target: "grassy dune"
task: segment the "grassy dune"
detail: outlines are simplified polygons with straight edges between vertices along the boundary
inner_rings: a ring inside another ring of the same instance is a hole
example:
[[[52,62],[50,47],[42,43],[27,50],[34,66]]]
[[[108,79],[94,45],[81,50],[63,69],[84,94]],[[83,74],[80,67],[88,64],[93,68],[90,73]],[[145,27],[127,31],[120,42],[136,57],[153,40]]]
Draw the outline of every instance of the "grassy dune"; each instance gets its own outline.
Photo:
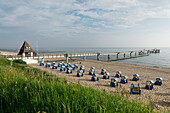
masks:
[[[91,88],[87,88],[82,86],[78,84],[68,83],[65,79],[60,79],[46,72],[42,71],[38,69],[32,68],[26,65],[16,64],[18,63],[13,63],[12,66],[10,61],[6,59],[0,58],[0,112],[4,113],[15,112],[44,112],[59,113],[63,112],[68,113],[87,113],[85,112],[94,113],[105,113],[103,112],[111,113],[116,112],[137,113],[154,112],[154,106],[145,105],[133,101],[131,102],[117,94],[107,94],[103,91],[98,91]]]

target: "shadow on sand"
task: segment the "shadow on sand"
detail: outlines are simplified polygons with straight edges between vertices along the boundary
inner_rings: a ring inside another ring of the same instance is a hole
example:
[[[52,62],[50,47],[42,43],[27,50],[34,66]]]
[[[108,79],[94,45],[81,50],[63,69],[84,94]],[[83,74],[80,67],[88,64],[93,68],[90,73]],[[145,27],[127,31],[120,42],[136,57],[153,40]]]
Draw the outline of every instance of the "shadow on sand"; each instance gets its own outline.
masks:
[[[154,93],[157,95],[166,96],[170,96],[170,93]]]
[[[100,86],[111,87],[109,84],[97,84],[95,85]]]

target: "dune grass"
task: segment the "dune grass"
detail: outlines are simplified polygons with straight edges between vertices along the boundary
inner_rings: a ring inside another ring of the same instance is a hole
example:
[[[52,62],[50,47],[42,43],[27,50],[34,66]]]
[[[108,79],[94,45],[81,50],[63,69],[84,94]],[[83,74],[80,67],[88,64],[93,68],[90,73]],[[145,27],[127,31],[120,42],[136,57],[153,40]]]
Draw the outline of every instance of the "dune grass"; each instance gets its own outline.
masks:
[[[106,113],[104,112],[111,113],[115,112],[126,113],[145,113],[154,112],[154,106],[145,105],[133,101],[131,102],[117,94],[107,94],[103,91],[98,91],[91,88],[84,87],[78,84],[69,83],[66,80],[57,78],[56,76],[40,70],[38,69],[32,68],[26,65],[15,64],[11,65],[10,61],[6,59],[0,58],[0,112],[2,113],[21,112],[19,113],[30,112],[37,112],[60,113]]]

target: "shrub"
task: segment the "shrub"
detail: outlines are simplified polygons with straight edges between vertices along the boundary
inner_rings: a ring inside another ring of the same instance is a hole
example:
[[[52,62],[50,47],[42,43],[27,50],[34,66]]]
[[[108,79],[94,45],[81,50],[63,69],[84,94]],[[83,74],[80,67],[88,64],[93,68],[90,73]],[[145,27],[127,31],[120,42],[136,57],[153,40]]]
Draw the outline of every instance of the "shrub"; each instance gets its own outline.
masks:
[[[18,60],[13,60],[13,63],[26,64],[26,62],[20,59],[16,59]]]
[[[10,65],[10,63],[11,61],[7,59],[3,58],[0,58],[0,65]]]

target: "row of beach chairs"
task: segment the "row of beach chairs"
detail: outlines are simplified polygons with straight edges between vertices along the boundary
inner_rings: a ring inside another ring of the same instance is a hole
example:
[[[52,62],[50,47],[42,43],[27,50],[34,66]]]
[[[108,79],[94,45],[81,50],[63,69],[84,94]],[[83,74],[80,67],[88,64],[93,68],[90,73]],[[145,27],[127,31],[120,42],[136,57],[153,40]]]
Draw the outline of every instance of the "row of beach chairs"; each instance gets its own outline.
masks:
[[[64,62],[58,63],[58,64],[57,66],[55,62],[50,63],[46,63],[45,67],[48,68],[50,68],[52,65],[52,69],[57,69],[58,66],[60,69],[60,71],[65,72],[65,70],[67,74],[72,74],[72,70],[73,71],[76,69],[78,69],[78,64],[71,65],[70,63],[64,64]],[[122,73],[119,71],[117,71],[115,75],[115,78],[111,78],[111,81],[110,86],[113,87],[118,87],[118,84],[121,83],[123,84],[127,84],[128,82],[128,77],[126,76],[122,76]],[[161,87],[162,83],[162,79],[161,77],[157,77],[155,82],[154,82],[151,80],[147,80],[146,83],[145,89],[153,90],[151,89],[153,89],[153,85],[160,85]],[[141,94],[141,89],[140,84],[131,84],[131,87],[130,92],[133,94]],[[99,81],[98,75],[95,71],[95,67],[91,67],[89,71],[89,75],[93,76],[91,77],[91,81],[95,81],[95,82]],[[101,74],[103,75],[103,79],[109,80],[110,78],[110,73],[108,73],[106,69],[101,69]],[[83,77],[83,75],[85,72],[85,66],[82,65],[77,72],[77,77]],[[139,81],[139,74],[134,74],[132,80],[133,81]],[[41,61],[40,66],[44,66],[44,63],[42,62]],[[120,83],[118,80],[118,78],[121,78]]]

